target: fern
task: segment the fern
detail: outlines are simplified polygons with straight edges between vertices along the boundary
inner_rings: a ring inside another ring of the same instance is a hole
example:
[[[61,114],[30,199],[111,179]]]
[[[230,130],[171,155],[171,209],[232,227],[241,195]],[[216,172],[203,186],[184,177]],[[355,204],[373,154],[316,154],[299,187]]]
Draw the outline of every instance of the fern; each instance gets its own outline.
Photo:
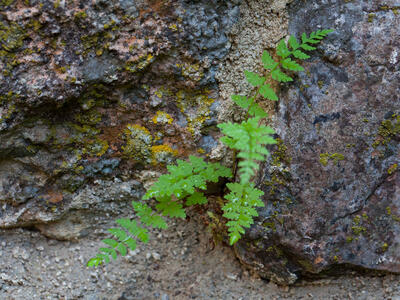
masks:
[[[269,153],[265,146],[276,143],[272,136],[275,132],[272,128],[260,124],[261,119],[267,117],[267,113],[254,101],[260,95],[267,100],[278,101],[278,96],[268,83],[270,79],[280,82],[288,82],[294,79],[281,70],[302,71],[305,70],[300,64],[291,58],[306,59],[310,57],[299,49],[309,51],[317,49],[309,44],[318,44],[332,29],[313,31],[308,38],[304,32],[302,36],[302,43],[298,42],[294,36],[290,36],[287,44],[283,39],[277,44],[276,53],[280,58],[279,62],[274,60],[268,52],[264,51],[262,55],[263,68],[268,72],[267,76],[261,76],[251,71],[244,71],[245,77],[250,85],[256,88],[255,95],[248,97],[234,94],[231,99],[240,107],[247,110],[247,119],[239,124],[229,122],[218,125],[224,135],[220,140],[230,148],[237,152],[237,157],[242,160],[238,163],[240,179],[239,183],[227,185],[231,192],[224,198],[228,201],[223,208],[225,217],[231,221],[227,222],[231,245],[237,242],[245,231],[243,227],[249,227],[253,222],[253,217],[258,215],[254,207],[264,206],[260,198],[264,193],[255,188],[251,181],[251,179],[259,169],[259,163],[265,160]]]
[[[163,229],[168,228],[163,216],[168,216],[174,218],[186,218],[185,207],[200,204],[207,204],[207,199],[202,191],[206,189],[208,182],[218,182],[220,177],[232,177],[231,170],[217,163],[205,162],[201,157],[190,156],[188,162],[182,160],[178,160],[176,165],[171,165],[167,166],[169,173],[160,176],[157,181],[151,186],[143,197],[143,201],[154,197],[157,203],[154,210],[149,205],[133,200],[132,205],[137,217],[140,222],[126,218],[117,219],[116,222],[121,228],[108,229],[115,238],[104,239],[102,242],[108,247],[99,248],[99,253],[86,264],[91,267],[110,262],[110,257],[116,260],[118,252],[124,257],[127,253],[127,249],[135,250],[137,246],[137,241],[145,243],[149,240],[147,227]]]
[[[247,118],[240,123],[227,122],[218,125],[224,135],[220,140],[237,154],[240,180],[236,183],[228,183],[227,187],[230,191],[225,197],[226,202],[222,208],[228,229],[231,245],[235,244],[245,232],[245,228],[249,228],[258,214],[256,208],[265,206],[261,198],[264,193],[255,187],[251,179],[259,169],[259,163],[264,161],[269,154],[265,146],[277,143],[273,138],[274,130],[270,127],[261,124],[268,115],[256,101],[259,95],[268,100],[277,101],[278,97],[269,83],[272,79],[279,82],[288,82],[294,79],[283,71],[296,72],[305,70],[295,59],[303,60],[311,57],[304,52],[317,49],[313,45],[317,44],[328,34],[333,31],[329,29],[312,32],[308,37],[304,32],[301,37],[301,44],[293,35],[289,38],[287,44],[283,39],[277,44],[276,53],[280,59],[276,60],[265,50],[261,58],[264,69],[268,72],[265,77],[253,72],[244,71],[246,79],[255,90],[250,97],[239,95],[232,95],[232,101],[247,112]],[[167,165],[168,173],[160,176],[157,181],[149,188],[142,200],[156,199],[156,203],[154,208],[138,201],[133,201],[132,205],[138,221],[127,218],[116,219],[116,223],[121,227],[107,230],[113,237],[102,240],[106,247],[100,248],[98,254],[86,264],[91,267],[110,262],[110,258],[116,259],[118,255],[125,256],[129,250],[135,250],[138,241],[145,243],[149,240],[148,227],[163,229],[168,227],[163,217],[186,218],[185,208],[189,206],[206,204],[208,201],[203,192],[207,187],[207,182],[217,182],[222,177],[228,178],[232,177],[231,170],[217,163],[206,162],[202,158],[190,156],[189,161],[177,160],[176,165]]]

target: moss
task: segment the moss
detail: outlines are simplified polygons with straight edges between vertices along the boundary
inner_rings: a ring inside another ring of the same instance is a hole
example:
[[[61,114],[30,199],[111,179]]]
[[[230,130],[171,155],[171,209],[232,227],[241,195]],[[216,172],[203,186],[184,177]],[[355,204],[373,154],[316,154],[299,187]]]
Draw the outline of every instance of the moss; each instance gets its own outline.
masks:
[[[333,160],[335,164],[339,162],[340,161],[344,160],[344,155],[339,153],[331,153],[333,154],[325,153],[321,153],[320,156],[320,160],[319,158],[320,163],[324,166],[327,166],[329,161],[329,160]]]
[[[307,272],[311,272],[314,273],[314,268],[311,262],[306,260],[299,260],[297,261]]]
[[[274,222],[263,222],[262,225],[263,227],[273,231],[274,232],[276,232],[276,226]]]
[[[57,9],[60,5],[60,0],[55,0],[54,3],[54,8]]]
[[[152,121],[155,124],[170,124],[173,122],[173,118],[170,115],[166,113],[161,111],[157,111],[156,113],[157,114],[153,116]]]
[[[382,245],[381,250],[383,251],[381,252],[386,252],[389,246],[386,242]]]
[[[347,238],[346,236],[346,241],[347,243],[351,243],[353,241],[353,237],[349,236]]]

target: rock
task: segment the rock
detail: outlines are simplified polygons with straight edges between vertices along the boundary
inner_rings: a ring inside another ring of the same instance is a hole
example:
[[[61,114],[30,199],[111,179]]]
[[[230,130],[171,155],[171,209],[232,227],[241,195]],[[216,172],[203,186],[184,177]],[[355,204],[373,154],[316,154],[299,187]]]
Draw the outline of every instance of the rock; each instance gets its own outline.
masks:
[[[156,252],[152,252],[151,257],[152,255],[153,259],[157,261],[161,259],[161,255],[160,254]]]
[[[218,90],[215,83],[216,64],[227,54],[228,32],[239,17],[239,1],[163,1],[155,6],[154,1],[113,0],[81,2],[55,1],[4,1],[0,3],[0,216],[0,228],[28,226],[37,228],[46,236],[59,239],[74,239],[86,235],[99,218],[130,211],[129,205],[131,200],[140,198],[147,183],[140,173],[165,170],[165,165],[191,153],[197,153],[198,143],[204,144],[202,131],[217,114]],[[206,151],[210,151],[214,141],[208,138]],[[157,122],[161,114],[164,121]],[[113,183],[114,178],[122,182]]]
[[[311,60],[303,64],[308,72],[300,73],[295,82],[282,88],[280,101],[274,124],[281,142],[273,150],[272,158],[260,176],[260,187],[265,193],[265,208],[260,210],[260,216],[244,239],[239,241],[235,249],[241,262],[253,268],[262,276],[282,284],[292,283],[302,276],[317,276],[321,274],[342,274],[347,269],[364,269],[400,273],[400,175],[397,167],[400,161],[400,100],[399,95],[400,77],[397,54],[400,39],[399,32],[400,20],[390,8],[386,9],[379,7],[380,1],[366,1],[325,3],[295,1],[290,5],[289,33],[298,36],[303,32],[326,28],[336,29],[318,49]]]

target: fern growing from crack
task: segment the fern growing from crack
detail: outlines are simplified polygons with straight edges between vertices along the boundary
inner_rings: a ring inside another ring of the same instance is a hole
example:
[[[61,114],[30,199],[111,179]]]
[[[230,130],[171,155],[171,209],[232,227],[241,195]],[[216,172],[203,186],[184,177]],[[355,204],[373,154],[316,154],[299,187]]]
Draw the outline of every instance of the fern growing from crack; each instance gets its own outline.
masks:
[[[261,58],[264,69],[268,72],[265,77],[253,72],[243,71],[248,82],[256,90],[250,97],[233,94],[232,99],[236,104],[247,112],[246,119],[239,123],[226,122],[218,125],[224,135],[220,141],[237,153],[239,172],[239,182],[231,182],[226,185],[230,192],[225,197],[226,202],[222,208],[228,229],[231,245],[235,244],[253,223],[254,218],[258,216],[257,207],[264,207],[262,199],[264,192],[256,188],[252,179],[259,169],[259,163],[265,161],[269,153],[266,147],[277,142],[273,139],[274,129],[261,123],[268,115],[255,100],[260,95],[267,100],[278,101],[278,97],[268,81],[273,80],[284,83],[294,80],[284,70],[296,72],[305,70],[295,59],[304,60],[311,57],[303,51],[316,50],[316,46],[332,29],[313,31],[308,37],[304,32],[301,37],[301,44],[293,35],[289,38],[287,43],[283,39],[277,44],[276,53],[280,58],[277,62],[268,52],[264,51]],[[129,249],[136,250],[138,240],[146,244],[149,239],[147,227],[166,229],[167,225],[163,217],[186,218],[185,208],[197,204],[206,204],[208,200],[203,192],[206,188],[208,182],[218,182],[220,177],[232,178],[232,171],[218,163],[207,162],[198,157],[190,156],[188,161],[178,160],[176,165],[167,165],[168,173],[160,176],[157,182],[152,185],[143,197],[143,200],[156,199],[155,209],[139,201],[132,201],[133,208],[139,221],[123,218],[115,220],[120,227],[107,230],[115,237],[102,240],[106,247],[100,248],[98,254],[86,264],[91,267],[110,262],[110,258],[116,259],[118,255],[125,256]]]

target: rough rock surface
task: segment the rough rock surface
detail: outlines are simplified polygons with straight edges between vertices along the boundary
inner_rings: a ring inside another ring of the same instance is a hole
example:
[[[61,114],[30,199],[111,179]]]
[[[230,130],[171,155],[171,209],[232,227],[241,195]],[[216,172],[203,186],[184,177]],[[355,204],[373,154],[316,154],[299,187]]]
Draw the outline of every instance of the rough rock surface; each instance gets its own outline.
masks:
[[[96,269],[82,267],[86,261],[101,244],[98,236],[89,236],[82,238],[78,242],[70,241],[59,241],[47,238],[37,232],[20,229],[0,230],[0,258],[3,263],[0,272],[0,300],[50,299],[121,300],[185,300],[190,299],[257,300],[306,299],[331,300],[354,299],[366,300],[385,299],[399,300],[400,296],[399,276],[364,277],[355,275],[309,281],[301,281],[291,288],[270,283],[245,270],[235,258],[231,247],[219,245],[214,246],[210,242],[210,235],[197,216],[191,215],[191,221],[179,220],[174,224],[169,220],[169,228],[162,232],[153,230],[153,237],[148,244],[140,244],[138,248],[127,256],[107,265]],[[106,221],[96,229],[103,234],[106,228],[113,225]]]
[[[294,83],[280,87],[281,100],[276,108],[274,125],[280,140],[260,179],[260,186],[265,192],[266,207],[260,211],[260,216],[245,238],[238,243],[236,251],[241,261],[255,269],[263,276],[281,283],[292,283],[301,275],[312,276],[316,274],[342,272],[344,268],[379,270],[400,273],[400,175],[398,171],[400,163],[400,47],[398,1],[387,1],[384,6],[381,1],[294,1],[289,8],[289,33],[297,36],[321,28],[331,28],[336,29],[318,49],[317,54],[304,65],[307,71],[299,75]]]
[[[61,240],[73,240],[87,236],[103,219],[130,212],[130,201],[139,198],[148,184],[164,170],[165,164],[192,153],[230,162],[226,150],[218,144],[217,122],[229,118],[239,120],[242,115],[231,107],[230,94],[250,91],[243,77],[243,69],[260,70],[259,57],[264,49],[270,50],[288,32],[297,35],[319,28],[333,28],[337,30],[320,47],[315,57],[304,65],[310,71],[299,75],[294,83],[280,86],[280,105],[261,104],[273,113],[271,119],[280,141],[259,179],[260,186],[265,192],[266,208],[262,210],[256,224],[234,249],[240,260],[263,276],[280,283],[293,283],[299,276],[339,271],[347,267],[400,272],[400,177],[399,172],[400,110],[399,29],[398,0],[373,1],[209,0],[135,0],[56,1],[44,0],[0,0],[0,228],[34,227],[47,236]],[[2,276],[3,282],[18,282]]]
[[[215,77],[217,65],[230,49],[227,34],[239,17],[239,1],[155,1],[151,0],[41,1],[4,0],[0,3],[0,228],[35,226],[49,236],[68,239],[85,235],[96,214],[120,214],[131,200],[137,199],[143,191],[143,185],[165,169],[165,164],[200,149],[205,156],[215,145],[216,111],[219,105]]]

